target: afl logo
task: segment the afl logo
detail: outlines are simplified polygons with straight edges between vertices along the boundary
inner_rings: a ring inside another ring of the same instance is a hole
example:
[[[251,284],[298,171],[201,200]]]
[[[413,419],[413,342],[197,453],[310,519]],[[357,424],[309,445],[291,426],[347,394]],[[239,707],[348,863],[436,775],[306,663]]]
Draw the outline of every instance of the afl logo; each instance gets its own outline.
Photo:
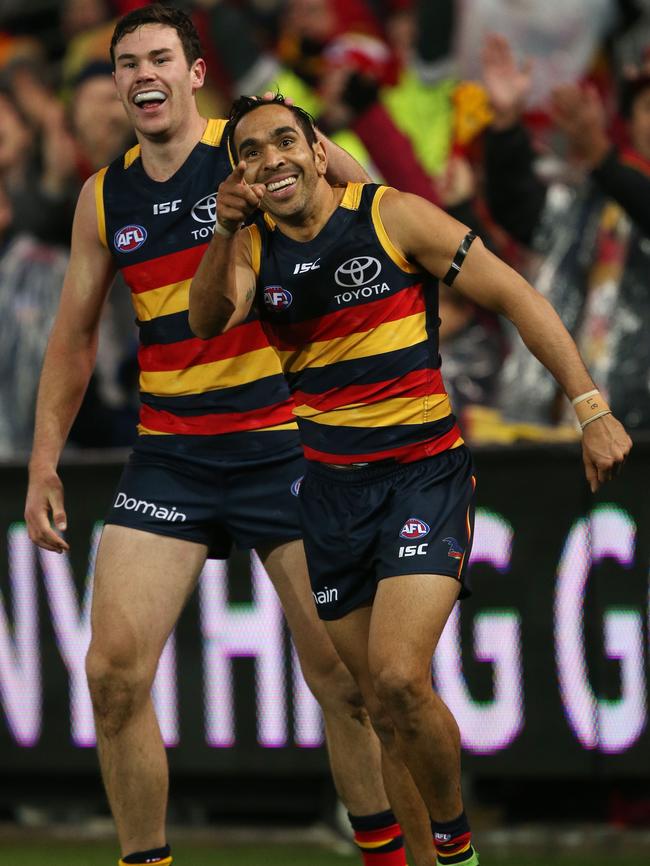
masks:
[[[116,232],[114,236],[114,246],[119,252],[128,253],[132,252],[140,248],[145,242],[147,238],[147,232],[145,228],[139,225],[127,225]]]
[[[212,193],[196,202],[192,208],[191,214],[194,220],[206,224],[214,224],[216,220],[216,193]]]
[[[301,476],[294,481],[291,486],[291,492],[295,497],[299,496],[301,486],[304,476]]]
[[[425,537],[430,531],[429,525],[417,518],[409,518],[402,528],[399,534],[403,539],[414,540]]]
[[[335,273],[335,280],[338,285],[345,288],[357,288],[371,283],[377,278],[381,271],[381,264],[376,258],[368,256],[362,256],[356,258],[350,259],[345,262],[339,267]]]
[[[291,305],[293,298],[291,293],[280,286],[267,286],[264,290],[264,302],[267,308],[277,311],[283,310],[287,308]]]

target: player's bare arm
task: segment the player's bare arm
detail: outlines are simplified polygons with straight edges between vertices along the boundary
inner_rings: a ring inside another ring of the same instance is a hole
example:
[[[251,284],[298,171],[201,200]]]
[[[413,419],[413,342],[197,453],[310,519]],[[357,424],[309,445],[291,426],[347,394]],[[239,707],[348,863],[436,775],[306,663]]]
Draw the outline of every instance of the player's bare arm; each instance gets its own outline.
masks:
[[[60,455],[88,384],[95,362],[99,324],[102,308],[114,274],[109,253],[99,240],[95,194],[95,177],[90,177],[80,195],[73,225],[70,262],[63,285],[59,307],[47,347],[38,393],[33,450],[29,466],[29,483],[25,512],[30,539],[45,549],[60,552],[68,549],[68,545],[57,533],[66,529],[66,517],[62,485],[56,470]]]
[[[264,184],[248,184],[244,178],[246,163],[241,161],[226,180],[220,185],[217,200],[217,223],[213,237],[197,269],[190,288],[189,323],[193,332],[203,340],[226,331],[243,321],[249,313],[254,298],[256,278],[251,261],[251,247],[249,231],[239,231],[243,222],[257,209],[265,191]]]
[[[573,340],[554,309],[523,277],[486,249],[478,237],[470,246],[453,286],[475,303],[507,317],[514,324],[528,348],[553,376],[570,400],[596,390]],[[380,213],[389,236],[406,257],[416,261],[432,274],[442,279],[446,275],[468,229],[428,202],[416,196],[390,190],[382,199]],[[631,447],[631,440],[620,423],[609,413],[585,425],[583,435],[583,455],[586,477],[594,493],[602,482],[610,479],[620,468]]]

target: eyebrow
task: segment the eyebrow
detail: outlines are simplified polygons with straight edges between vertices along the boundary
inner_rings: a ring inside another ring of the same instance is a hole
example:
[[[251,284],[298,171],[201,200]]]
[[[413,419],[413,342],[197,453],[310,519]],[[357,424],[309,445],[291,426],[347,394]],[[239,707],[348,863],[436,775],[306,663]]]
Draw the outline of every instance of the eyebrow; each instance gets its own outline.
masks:
[[[291,126],[283,126],[272,131],[269,137],[269,141],[289,132],[297,134],[298,130]],[[258,144],[259,139],[252,137],[248,137],[237,148],[238,152],[242,151],[246,147]]]
[[[172,52],[174,50],[170,47],[165,47],[167,48],[154,49],[149,52],[147,56],[151,57],[155,57],[161,54],[168,52]],[[124,60],[129,59],[137,59],[138,55],[131,53],[121,53],[116,57],[116,61]]]

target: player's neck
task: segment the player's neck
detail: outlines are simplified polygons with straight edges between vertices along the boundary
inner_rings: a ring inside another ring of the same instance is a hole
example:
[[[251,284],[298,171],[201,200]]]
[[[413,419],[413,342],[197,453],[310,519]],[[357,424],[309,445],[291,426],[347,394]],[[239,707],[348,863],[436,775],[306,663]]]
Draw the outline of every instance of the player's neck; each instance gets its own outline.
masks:
[[[164,182],[170,179],[181,167],[204,135],[208,121],[196,112],[186,124],[166,140],[156,140],[137,133],[138,140],[140,144],[142,164],[147,175],[157,182]]]
[[[316,237],[326,224],[339,205],[346,188],[333,187],[325,180],[321,179],[310,200],[307,208],[293,218],[282,219],[273,217],[282,233],[294,240],[301,242],[307,242]]]

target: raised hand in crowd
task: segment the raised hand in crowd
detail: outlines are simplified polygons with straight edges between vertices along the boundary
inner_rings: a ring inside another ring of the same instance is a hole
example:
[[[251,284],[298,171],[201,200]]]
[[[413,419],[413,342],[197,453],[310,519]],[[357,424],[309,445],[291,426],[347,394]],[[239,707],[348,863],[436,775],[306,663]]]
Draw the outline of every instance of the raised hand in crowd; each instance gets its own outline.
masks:
[[[506,129],[518,122],[525,107],[532,83],[532,61],[527,59],[521,63],[518,62],[507,39],[499,34],[489,34],[485,40],[481,56],[482,64],[482,78],[489,97],[494,114],[492,126],[497,129]]]
[[[606,130],[606,119],[604,106],[596,88],[591,85],[581,86],[574,84],[567,84],[554,89],[551,94],[551,116],[555,124],[567,137],[571,155],[575,158],[585,163],[588,168],[594,168],[603,160],[611,146]]]

